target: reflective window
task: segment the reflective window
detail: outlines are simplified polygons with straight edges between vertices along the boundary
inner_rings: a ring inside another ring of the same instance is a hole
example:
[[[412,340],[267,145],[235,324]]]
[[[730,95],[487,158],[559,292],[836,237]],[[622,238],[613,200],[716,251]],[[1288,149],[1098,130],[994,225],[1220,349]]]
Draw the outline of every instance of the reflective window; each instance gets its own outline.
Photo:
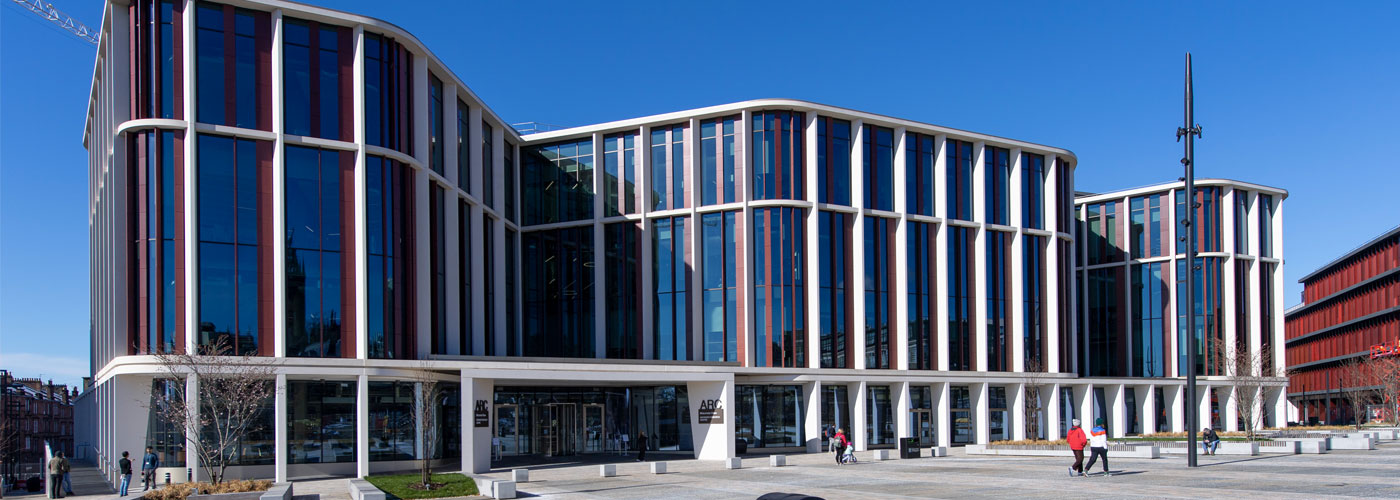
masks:
[[[936,164],[936,137],[909,132],[906,136],[905,173],[904,185],[906,190],[905,211],[912,214],[936,216],[936,182],[935,178]]]
[[[937,351],[937,247],[936,240],[937,226],[933,224],[909,221],[907,243],[908,266],[907,270],[908,288],[908,368],[912,370],[932,370],[938,368]]]
[[[604,216],[612,216],[637,213],[636,202],[636,145],[637,133],[621,133],[611,135],[604,139],[604,166],[605,174],[602,180],[604,192]]]
[[[259,87],[267,76],[270,58],[263,55],[269,52],[259,50],[259,32],[263,40],[270,39],[270,19],[266,13],[200,2],[196,10],[196,78],[197,116],[199,122],[248,128],[270,128],[270,124],[260,122],[260,110],[271,105],[268,95],[259,95]]]
[[[1233,190],[1233,197],[1235,201],[1234,222],[1235,235],[1234,252],[1238,254],[1250,254],[1252,249],[1249,239],[1248,216],[1250,199],[1249,192],[1238,189]]]
[[[985,268],[986,302],[985,306],[986,328],[986,366],[988,371],[1008,371],[1012,370],[1011,347],[1012,324],[1011,279],[1011,244],[1014,234],[989,229],[986,233],[985,250]]]
[[[495,186],[494,181],[496,171],[494,161],[494,130],[487,122],[481,121],[481,144],[483,184],[482,189],[482,199],[485,205],[493,210],[498,209],[495,205]]]
[[[443,83],[439,78],[429,73],[429,163],[431,169],[440,175],[445,175],[444,171],[445,153],[444,132]]]
[[[390,38],[366,32],[363,37],[365,56],[364,72],[365,126],[366,143],[391,149],[413,156],[413,136],[412,53]]]
[[[1166,368],[1165,347],[1168,341],[1166,336],[1165,321],[1168,306],[1169,290],[1166,264],[1161,262],[1134,264],[1132,268],[1132,328],[1133,350],[1130,376],[1147,377],[1159,377],[1166,376]]]
[[[738,116],[701,121],[701,159],[700,174],[702,190],[702,205],[737,202],[735,192],[735,172],[736,168],[735,151],[736,146],[735,135],[736,123],[739,119]]]
[[[818,213],[820,284],[820,330],[819,335],[821,368],[841,368],[854,367],[853,348],[850,337],[853,327],[852,309],[853,297],[850,287],[853,281],[851,255],[854,214],[822,211]]]
[[[752,114],[752,138],[753,192],[750,198],[754,200],[777,199],[804,199],[804,132],[804,113],[781,111],[767,111]]]
[[[738,228],[740,219],[737,211],[707,213],[702,216],[702,268],[703,304],[702,308],[704,361],[741,361],[737,349],[739,336],[743,334],[742,325],[737,319],[742,317],[738,295],[739,246],[735,234],[742,234],[742,228]]]
[[[183,192],[183,168],[177,160],[177,131],[157,130],[133,132],[128,153],[133,165],[128,174],[129,185],[133,187],[128,209],[145,219],[134,228],[137,236],[129,249],[139,271],[131,277],[136,295],[131,299],[130,319],[135,331],[132,343],[136,353],[171,353],[183,338],[180,309],[176,299],[184,280],[176,270],[177,258],[183,263],[182,253],[176,250],[183,245],[183,232],[175,218],[177,192]]]
[[[892,301],[894,251],[891,245],[898,220],[867,216],[864,220],[864,282],[865,314],[864,323],[865,345],[865,367],[869,369],[891,369],[895,367],[895,353],[893,323],[896,310]]]
[[[518,282],[517,274],[519,271],[518,260],[519,236],[516,230],[507,227],[505,245],[505,272],[506,298],[505,302],[506,316],[506,337],[507,349],[506,356],[521,356],[519,321],[518,317],[519,313]]]
[[[1192,308],[1195,312],[1196,366],[1197,374],[1207,376],[1222,375],[1223,362],[1220,358],[1223,353],[1219,346],[1224,342],[1223,287],[1223,257],[1197,257],[1194,269],[1194,292]],[[1187,311],[1185,283],[1186,259],[1176,259],[1178,346],[1187,346]],[[1186,367],[1187,348],[1182,347],[1179,352],[1178,367]],[[1184,368],[1179,370],[1179,376],[1186,373]]]
[[[356,382],[288,380],[287,386],[288,462],[293,464],[314,463],[351,463],[356,461],[356,448],[355,444]]]
[[[206,347],[225,341],[237,354],[256,353],[262,325],[259,321],[259,285],[260,201],[258,193],[263,181],[260,174],[260,156],[270,159],[270,145],[262,144],[267,156],[260,155],[259,142],[200,134],[197,145],[198,157],[199,280],[198,343]]]
[[[1086,376],[1126,376],[1127,342],[1124,321],[1125,312],[1123,303],[1124,269],[1118,266],[1107,268],[1087,270],[1086,288],[1083,293],[1087,301],[1087,317],[1080,321],[1087,332],[1086,344],[1088,353],[1092,353],[1083,363]]]
[[[289,134],[352,141],[351,124],[353,120],[352,112],[348,110],[353,62],[353,35],[350,28],[332,26],[316,22],[285,18],[283,25],[284,130]]]
[[[640,229],[636,223],[625,222],[604,225],[605,244],[606,304],[606,357],[610,359],[642,359],[641,290]]]
[[[374,156],[367,156],[365,171],[366,208],[365,213],[367,260],[366,258],[367,330],[368,357],[381,359],[410,358],[413,352],[412,340],[416,314],[408,310],[412,305],[414,271],[412,266],[414,219],[414,169],[400,163]]]
[[[1130,199],[1130,212],[1131,256],[1135,259],[1151,257],[1165,256],[1166,248],[1162,243],[1170,241],[1170,226],[1167,220],[1162,217],[1162,204],[1166,202],[1167,198],[1165,194],[1160,194],[1141,197],[1135,197]]]
[[[1274,208],[1273,197],[1270,195],[1260,194],[1258,197],[1260,248],[1260,256],[1265,257],[1274,257],[1274,230],[1273,232]]]
[[[889,448],[895,444],[895,428],[896,424],[893,412],[893,403],[889,386],[867,385],[866,390],[866,403],[865,407],[866,419],[866,443],[868,448]]]
[[[175,84],[184,76],[176,73],[175,41],[182,36],[176,28],[174,20],[183,18],[184,2],[173,0],[135,0],[131,9],[133,37],[140,50],[132,50],[132,73],[137,75],[135,79],[136,105],[132,115],[138,118],[183,118],[177,111],[183,108],[181,87]]]
[[[806,367],[806,339],[805,260],[804,255],[805,239],[803,210],[799,208],[772,207],[754,209],[753,221],[755,329],[755,366]]]
[[[973,444],[976,439],[974,416],[969,386],[952,385],[950,389],[950,421],[952,425],[951,443],[956,444]]]
[[[735,438],[746,442],[749,448],[795,447],[804,445],[804,405],[801,385],[735,385]]]
[[[1115,201],[1110,201],[1086,205],[1085,216],[1085,225],[1087,232],[1084,243],[1087,247],[1088,265],[1094,265],[1115,262],[1120,262],[1124,260],[1124,249],[1126,245],[1121,232],[1121,214],[1122,204]]]
[[[948,328],[949,370],[971,371],[978,369],[973,360],[974,324],[976,320],[975,287],[976,281],[974,243],[976,229],[952,226],[948,226],[947,251],[948,261]]]
[[[991,146],[984,146],[984,206],[986,222],[991,224],[1008,225],[1010,220],[1009,213],[1009,205],[1010,153],[1007,149]]]
[[[851,206],[850,180],[851,140],[851,122],[827,117],[817,117],[817,148],[818,202]]]
[[[1022,290],[1023,322],[1022,334],[1023,356],[1023,367],[1024,371],[1042,372],[1049,371],[1048,347],[1047,342],[1046,259],[1047,237],[1023,234],[1022,256],[1023,276]]]
[[[1258,289],[1259,316],[1258,320],[1260,340],[1261,366],[1263,373],[1272,374],[1274,370],[1274,356],[1275,352],[1272,347],[1276,317],[1274,297],[1275,297],[1274,276],[1279,265],[1278,263],[1260,261]],[[1247,290],[1246,286],[1240,284],[1240,289]]]
[[[417,398],[419,397],[417,384],[410,382],[380,382],[372,381],[368,383],[369,419],[369,461],[413,460],[420,457],[421,450],[417,448],[417,415],[415,411]]]
[[[481,287],[484,305],[483,310],[483,330],[485,334],[485,349],[483,355],[494,356],[502,354],[497,346],[498,332],[496,328],[496,277],[495,258],[496,252],[494,243],[496,239],[494,232],[496,220],[490,217],[483,217],[481,237],[482,245],[482,265],[483,270]]]
[[[687,207],[686,196],[687,191],[685,161],[685,145],[686,129],[683,124],[651,128],[650,150],[651,156],[650,171],[652,175],[651,190],[652,210],[663,210]]]
[[[515,145],[509,142],[503,142],[504,186],[504,204],[505,218],[513,223],[517,220],[516,209],[516,174],[517,170],[515,160]]]
[[[972,208],[973,193],[972,188],[973,158],[973,143],[948,138],[945,142],[946,170],[947,182],[946,186],[947,212],[946,217],[951,219],[972,220],[973,215]]]
[[[473,285],[473,267],[476,255],[473,244],[475,235],[472,231],[472,207],[464,199],[457,202],[458,220],[457,234],[458,284],[458,352],[463,355],[471,355],[475,352],[473,334],[475,327],[473,320],[474,307]]]
[[[1054,164],[1058,193],[1056,206],[1058,223],[1057,230],[1062,233],[1068,233],[1071,229],[1071,223],[1074,218],[1074,202],[1075,196],[1073,178],[1072,165],[1060,158],[1056,158]]]
[[[521,195],[524,210],[523,219],[525,225],[556,223],[593,218],[593,141],[589,140],[528,147],[522,150],[522,178]]]
[[[1023,153],[1021,168],[1022,177],[1021,190],[1022,225],[1029,228],[1044,229],[1045,192],[1046,173],[1043,155]]]
[[[471,156],[469,107],[459,98],[456,109],[456,141],[457,187],[469,193],[471,192],[471,179],[470,160]]]
[[[1009,413],[1006,387],[1000,386],[988,386],[989,436],[989,442],[1010,440],[1010,417]]]
[[[1221,233],[1223,225],[1220,219],[1221,215],[1221,190],[1216,187],[1196,187],[1195,203],[1199,204],[1195,216],[1195,232],[1198,252],[1219,252],[1223,250],[1221,240]],[[1188,233],[1188,228],[1183,224],[1187,217],[1185,194],[1184,189],[1177,189],[1175,193],[1177,224],[1177,254],[1185,255],[1187,242],[1184,238]]]
[[[654,359],[667,360],[690,360],[690,343],[691,315],[689,277],[693,266],[688,245],[691,237],[687,217],[654,219],[653,238],[653,267],[655,291],[654,304]]]
[[[863,208],[874,209],[889,211],[893,211],[893,164],[894,160],[893,131],[888,128],[866,125],[863,132],[863,169],[861,173],[865,180],[864,185]]]
[[[854,431],[851,413],[851,404],[848,394],[848,387],[844,385],[836,385],[822,384],[820,388],[822,397],[821,420],[821,430],[832,428],[843,431],[849,439]],[[824,448],[830,442],[824,431],[821,438]]]
[[[180,426],[171,423],[156,410],[158,404],[163,401],[181,401],[183,392],[172,385],[185,382],[169,379],[156,379],[152,381],[151,394],[147,408],[148,417],[145,438],[145,445],[153,449],[162,465],[172,467],[185,465],[186,451],[186,436]]]
[[[343,187],[354,184],[354,158],[351,153],[292,146],[286,146],[286,237],[286,355],[293,357],[354,357],[353,326],[342,333],[342,325],[354,323],[345,318],[342,311],[353,310],[354,264],[343,258],[342,246],[354,241],[341,235],[353,235],[353,218],[346,204],[352,200],[342,200]]]
[[[430,344],[431,354],[449,354],[446,293],[446,271],[445,194],[442,186],[430,182],[428,207],[429,280]]]
[[[523,233],[523,261],[533,263],[523,267],[524,323],[524,356],[595,358],[594,329],[594,243],[592,226],[584,226]]]

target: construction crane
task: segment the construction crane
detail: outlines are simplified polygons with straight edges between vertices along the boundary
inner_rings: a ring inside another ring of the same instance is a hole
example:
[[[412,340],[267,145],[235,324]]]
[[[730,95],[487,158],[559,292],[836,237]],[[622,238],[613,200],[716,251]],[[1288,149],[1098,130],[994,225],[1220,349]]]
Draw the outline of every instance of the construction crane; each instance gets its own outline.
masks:
[[[51,3],[37,0],[11,0],[22,6],[93,45],[98,45],[99,41],[95,32],[82,23],[77,21],[72,17],[55,8]]]

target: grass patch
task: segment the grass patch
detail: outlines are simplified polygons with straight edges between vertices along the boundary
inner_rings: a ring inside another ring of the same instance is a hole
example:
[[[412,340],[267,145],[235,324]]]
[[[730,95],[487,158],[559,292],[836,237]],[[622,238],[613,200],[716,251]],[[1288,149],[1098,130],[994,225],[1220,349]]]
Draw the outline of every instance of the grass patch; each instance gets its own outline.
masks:
[[[421,499],[472,496],[479,493],[474,480],[461,474],[455,473],[431,474],[431,482],[442,485],[432,490],[423,490],[414,488],[421,484],[421,473],[404,474],[368,476],[366,480],[392,497],[403,499]]]
[[[184,500],[197,490],[204,494],[215,494],[266,491],[272,486],[272,481],[266,480],[227,480],[216,486],[206,482],[186,483],[179,483],[161,487],[147,492],[141,497],[145,500]]]

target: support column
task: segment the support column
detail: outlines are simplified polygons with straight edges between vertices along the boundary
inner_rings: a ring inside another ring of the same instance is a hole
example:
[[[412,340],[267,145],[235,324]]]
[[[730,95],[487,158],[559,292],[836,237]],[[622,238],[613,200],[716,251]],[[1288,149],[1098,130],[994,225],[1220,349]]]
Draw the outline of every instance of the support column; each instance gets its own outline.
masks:
[[[696,458],[704,460],[722,460],[735,457],[735,385],[732,378],[724,381],[688,382],[687,388],[691,403],[691,424],[694,454]],[[700,423],[699,415],[702,407],[708,410],[713,407],[719,417],[707,424]]]
[[[370,475],[369,448],[369,381],[367,375],[359,375],[357,379],[356,400],[356,417],[355,421],[356,437],[354,444],[356,461],[356,478],[362,478]]]
[[[204,474],[200,467],[199,454],[191,452],[196,449],[197,428],[188,428],[186,432],[185,442],[186,442],[185,450],[191,451],[186,453],[186,468],[192,470],[191,481],[202,481]],[[187,397],[192,396],[198,398],[200,381],[197,376],[191,374],[185,379]],[[201,405],[195,404],[188,409],[191,422],[199,422]],[[181,482],[177,476],[171,482]]]
[[[1087,431],[1093,427],[1095,418],[1093,409],[1094,405],[1093,397],[1094,389],[1094,384],[1086,384],[1074,390],[1076,408],[1075,417],[1081,420],[1081,425]]]
[[[1126,387],[1121,384],[1115,384],[1105,388],[1107,403],[1109,407],[1109,432],[1111,437],[1120,438],[1125,436],[1128,427],[1126,401]]]
[[[1054,441],[1061,438],[1061,413],[1060,406],[1062,402],[1060,399],[1060,384],[1051,384],[1047,386],[1050,393],[1047,395],[1042,395],[1042,399],[1047,403],[1044,405],[1045,411],[1044,423],[1045,435],[1046,440]]]
[[[1139,419],[1141,423],[1141,434],[1149,434],[1156,433],[1157,425],[1157,410],[1155,394],[1155,385],[1148,385],[1137,387],[1137,402],[1139,410]]]
[[[1220,413],[1221,423],[1227,432],[1233,432],[1240,431],[1239,420],[1239,407],[1238,388],[1226,386],[1221,389],[1224,394],[1224,404]]]
[[[895,399],[895,412],[896,439],[915,436],[912,431],[910,414],[911,408],[911,403],[910,386],[909,382],[905,381],[891,385],[892,395]]]
[[[1211,408],[1210,401],[1213,388],[1205,385],[1200,385],[1197,391],[1197,401],[1194,402],[1196,411],[1198,412],[1198,425],[1201,427],[1210,427],[1214,428],[1216,425],[1211,418]],[[1201,429],[1187,429],[1188,432],[1197,432]]]
[[[864,224],[865,216],[863,208],[855,216],[853,221],[851,247],[852,277],[851,285],[848,290],[852,306],[851,310],[853,330],[848,343],[848,349],[853,350],[853,368],[860,370],[866,369],[866,338],[864,334],[864,325],[866,310],[864,283],[866,270],[865,265]],[[862,147],[865,132],[862,120],[854,120],[852,124],[851,175],[850,189],[853,206],[865,207],[864,195],[866,179]],[[859,437],[857,451],[864,450],[864,431],[862,426],[860,432],[852,431]],[[863,391],[859,399],[863,408],[864,397]],[[855,417],[860,422],[864,422],[863,417]]]
[[[893,317],[889,318],[893,332],[891,340],[894,344],[895,357],[896,363],[891,368],[902,370],[909,369],[908,337],[909,333],[908,282],[909,257],[908,253],[908,226],[906,190],[901,187],[908,174],[905,172],[907,135],[904,127],[896,127],[894,133],[895,142],[893,172],[893,189],[894,202],[892,207],[901,216],[892,222],[896,223],[894,239],[890,242],[894,248],[894,281],[891,285],[895,307]],[[908,413],[907,409],[898,414],[902,421],[908,421]],[[904,383],[904,393],[907,398],[908,384]],[[900,423],[900,429],[907,429],[906,424]]]
[[[971,392],[975,440],[976,444],[988,444],[990,436],[989,388],[988,383],[976,383],[968,385]]]
[[[987,218],[985,210],[986,188],[984,175],[985,169],[985,143],[980,141],[974,144],[975,157],[972,176],[973,190],[973,219],[980,224],[974,235],[973,271],[972,280],[981,284],[972,287],[974,292],[973,304],[975,312],[971,319],[973,323],[974,365],[976,371],[988,371],[987,346],[988,331],[987,318],[987,287],[985,283],[986,272]],[[979,440],[980,444],[986,440]]]
[[[1164,391],[1164,397],[1169,408],[1170,428],[1170,432],[1190,432],[1186,427],[1186,419],[1185,417],[1188,406],[1185,400],[1185,390],[1184,386],[1175,386]]]
[[[464,369],[461,373],[461,398],[460,407],[462,412],[461,421],[461,462],[462,472],[468,474],[477,474],[489,471],[491,466],[491,445],[494,417],[494,379],[472,378]],[[475,426],[477,413],[485,411],[487,426]]]
[[[933,392],[935,400],[933,408],[936,413],[934,420],[937,426],[937,440],[938,446],[946,447],[951,446],[951,419],[950,384],[946,382],[933,384]]]
[[[818,453],[822,451],[821,444],[822,429],[821,424],[821,384],[818,380],[802,385],[804,404],[804,419],[802,424],[804,428],[804,433],[806,437],[805,445],[807,453]]]
[[[1026,384],[1016,384],[1009,387],[1014,390],[1011,407],[1009,408],[1010,416],[1008,425],[1011,425],[1011,439],[1016,440],[1022,440],[1027,439],[1026,430],[1026,408],[1027,400],[1025,392],[1026,388]]]
[[[287,380],[285,374],[277,374],[275,379],[274,400],[274,434],[275,438],[274,453],[274,482],[283,483],[288,481],[288,401]]]
[[[851,415],[851,425],[848,431],[848,437],[854,444],[856,451],[863,451],[867,449],[866,423],[867,419],[866,415],[867,411],[866,385],[865,381],[848,384],[848,393],[851,399],[850,404],[852,410]]]

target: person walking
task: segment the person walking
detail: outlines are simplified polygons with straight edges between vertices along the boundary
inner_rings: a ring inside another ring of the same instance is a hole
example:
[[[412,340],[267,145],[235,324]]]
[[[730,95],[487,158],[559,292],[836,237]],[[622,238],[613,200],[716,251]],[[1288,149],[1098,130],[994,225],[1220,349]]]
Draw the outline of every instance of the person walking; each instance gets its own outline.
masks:
[[[835,449],[835,460],[838,465],[843,464],[842,460],[845,450],[849,446],[849,442],[845,434],[844,429],[838,429],[835,434],[832,440],[832,443]]]
[[[823,429],[823,433],[824,437],[828,442],[828,452],[834,451],[835,447],[834,436],[835,438],[835,427],[832,425],[828,425]]]
[[[648,438],[645,432],[641,430],[637,439],[638,454],[636,460],[640,462],[645,460],[645,456],[647,449]]]
[[[1097,418],[1088,438],[1090,450],[1090,458],[1088,463],[1084,468],[1085,471],[1092,469],[1096,461],[1101,457],[1103,465],[1103,476],[1110,476],[1108,461],[1107,450],[1107,436],[1103,418]]]
[[[127,451],[123,451],[118,464],[121,478],[119,489],[120,496],[124,497],[128,495],[128,490],[132,474],[132,464]]]
[[[47,463],[48,483],[48,497],[56,499],[63,498],[63,493],[61,488],[62,476],[62,460],[59,455],[55,454]]]
[[[1218,433],[1208,426],[1202,432],[1202,439],[1201,444],[1203,452],[1207,455],[1214,455],[1218,447],[1220,440]]]
[[[70,496],[73,495],[72,486],[70,476],[71,465],[64,452],[61,451],[57,454],[60,459],[60,466],[62,478],[62,484],[65,494]]]
[[[156,470],[159,466],[160,461],[158,457],[155,453],[153,447],[148,446],[143,457],[141,469],[143,474],[143,491],[154,489],[154,485]]]
[[[1071,477],[1078,476],[1085,476],[1083,465],[1084,455],[1084,448],[1088,441],[1080,425],[1080,419],[1072,419],[1072,426],[1067,435],[1067,441],[1075,459],[1073,465],[1069,467],[1069,474]]]

